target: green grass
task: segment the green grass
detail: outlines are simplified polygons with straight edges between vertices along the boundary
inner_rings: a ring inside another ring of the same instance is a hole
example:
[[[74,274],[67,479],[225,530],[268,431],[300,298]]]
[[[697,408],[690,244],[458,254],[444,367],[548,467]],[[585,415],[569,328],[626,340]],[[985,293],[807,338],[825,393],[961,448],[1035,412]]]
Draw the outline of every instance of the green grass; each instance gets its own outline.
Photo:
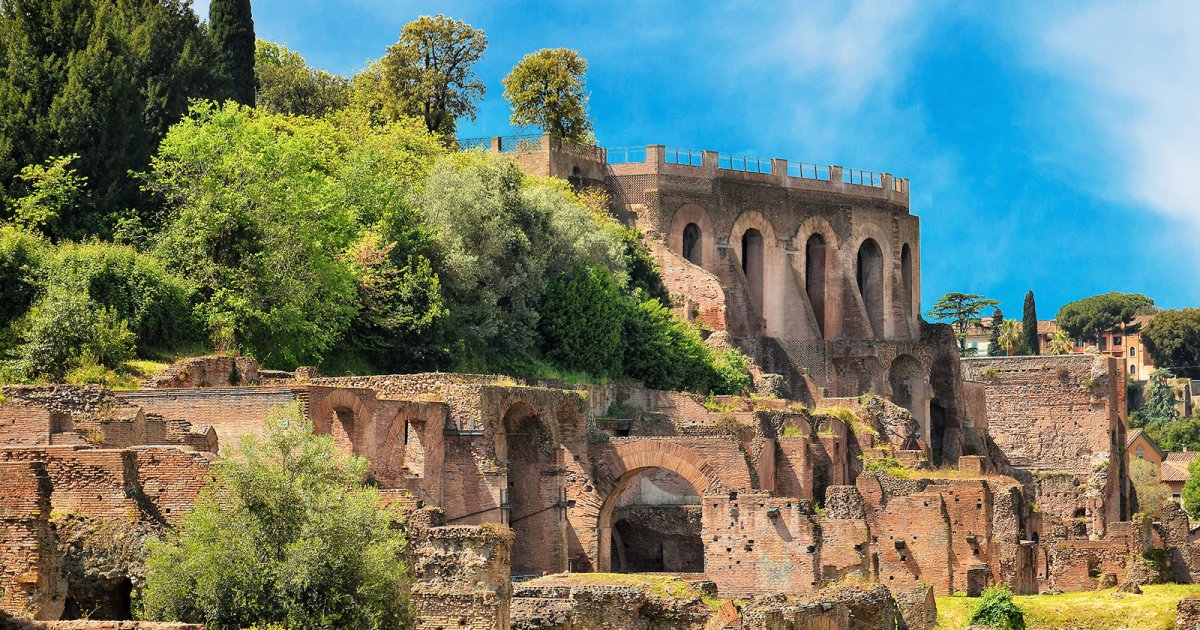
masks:
[[[679,598],[701,598],[704,604],[715,610],[723,604],[726,600],[703,595],[694,587],[682,579],[670,575],[652,574],[590,573],[570,573],[544,576],[530,581],[530,585],[577,585],[584,586],[601,585],[639,587],[656,596]]]
[[[1014,601],[1026,611],[1026,622],[1028,630],[1171,630],[1174,626],[1177,602],[1185,596],[1200,594],[1200,584],[1167,584],[1144,586],[1142,595],[1118,594],[1114,589],[1047,595],[1015,596]],[[937,597],[936,602],[938,614],[936,629],[941,630],[960,630],[967,627],[967,619],[979,598],[955,597]]]

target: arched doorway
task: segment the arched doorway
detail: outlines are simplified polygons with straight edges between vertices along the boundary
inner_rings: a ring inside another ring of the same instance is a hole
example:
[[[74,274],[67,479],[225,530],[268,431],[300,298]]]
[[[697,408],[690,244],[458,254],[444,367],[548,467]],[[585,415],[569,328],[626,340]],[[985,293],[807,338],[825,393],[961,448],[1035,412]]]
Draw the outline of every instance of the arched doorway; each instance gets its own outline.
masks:
[[[826,255],[826,242],[823,236],[819,234],[813,234],[808,240],[805,247],[805,289],[815,317],[817,327],[824,338],[826,327],[825,320]]]
[[[652,572],[699,573],[704,570],[704,547],[701,535],[701,499],[692,484],[678,474],[662,468],[649,468],[638,472],[631,478],[612,508],[611,550],[612,572]]]
[[[515,403],[506,413],[496,440],[497,459],[507,465],[507,485],[501,497],[502,519],[515,533],[511,554],[513,576],[532,575],[563,570],[564,523],[562,490],[557,443],[547,426],[532,407],[524,403]]]
[[[881,248],[875,240],[868,238],[862,243],[857,254],[856,275],[857,286],[867,312],[868,318],[875,337],[880,338],[884,337],[884,279],[883,256]]]
[[[690,223],[685,226],[682,237],[682,254],[685,259],[698,266],[702,265],[702,233],[698,225],[694,223]]]
[[[756,229],[750,228],[743,233],[741,241],[741,266],[754,304],[761,315],[763,308],[764,244],[762,234]]]

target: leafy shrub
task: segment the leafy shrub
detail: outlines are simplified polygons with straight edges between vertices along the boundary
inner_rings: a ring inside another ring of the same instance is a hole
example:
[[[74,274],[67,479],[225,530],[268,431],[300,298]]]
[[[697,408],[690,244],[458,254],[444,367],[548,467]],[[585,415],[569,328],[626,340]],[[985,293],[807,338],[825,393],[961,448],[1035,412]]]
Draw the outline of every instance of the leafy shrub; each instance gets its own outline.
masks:
[[[185,282],[167,272],[157,260],[130,247],[100,242],[84,243],[63,243],[48,253],[40,270],[41,284],[86,294],[102,306],[113,309],[119,317],[127,321],[137,340],[138,347],[166,349],[196,342],[201,338],[191,302],[191,291]]]
[[[100,306],[84,293],[53,287],[34,306],[20,325],[22,343],[17,347],[18,363],[21,371],[28,377],[43,377],[61,381],[69,369],[86,355],[92,357],[97,364],[113,368],[132,357],[134,349],[134,335],[113,309]]]
[[[968,625],[980,624],[985,625],[994,630],[1025,630],[1024,610],[1014,602],[1011,591],[1004,587],[989,587],[984,590],[981,598],[970,615]]]
[[[35,273],[40,263],[43,254],[48,245],[43,239],[10,226],[0,227],[0,328],[6,327],[18,318],[25,314],[32,305],[38,293]]]
[[[717,378],[711,364],[711,352],[703,343],[695,329],[686,323],[673,317],[670,311],[657,300],[646,298],[640,301],[632,300],[626,303],[623,362],[625,373],[630,377],[641,380],[650,388],[668,390],[686,390],[697,391],[707,389]]]
[[[747,369],[748,360],[746,356],[735,350],[727,350],[715,356],[712,363],[715,373],[715,380],[713,384],[713,390],[720,394],[742,394],[749,390],[751,383],[750,375]]]
[[[144,597],[145,618],[203,623],[214,630],[256,627],[381,629],[411,627],[404,595],[406,568],[403,559],[407,543],[396,513],[380,507],[378,491],[364,483],[368,467],[366,459],[338,452],[331,437],[313,435],[311,424],[296,405],[268,414],[265,435],[244,437],[234,453],[217,461],[215,480],[203,490],[193,510],[184,518],[179,530],[148,544]]]

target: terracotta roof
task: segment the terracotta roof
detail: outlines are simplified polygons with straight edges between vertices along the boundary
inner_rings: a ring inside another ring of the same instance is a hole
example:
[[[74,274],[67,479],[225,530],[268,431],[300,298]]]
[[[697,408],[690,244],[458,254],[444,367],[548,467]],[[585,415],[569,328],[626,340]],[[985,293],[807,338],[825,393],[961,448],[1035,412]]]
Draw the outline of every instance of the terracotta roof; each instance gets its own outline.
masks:
[[[1166,482],[1186,482],[1189,478],[1188,465],[1196,459],[1198,452],[1168,452],[1162,463],[1162,480]]]
[[[1058,330],[1056,320],[1039,320],[1037,326],[1039,335],[1048,335]]]

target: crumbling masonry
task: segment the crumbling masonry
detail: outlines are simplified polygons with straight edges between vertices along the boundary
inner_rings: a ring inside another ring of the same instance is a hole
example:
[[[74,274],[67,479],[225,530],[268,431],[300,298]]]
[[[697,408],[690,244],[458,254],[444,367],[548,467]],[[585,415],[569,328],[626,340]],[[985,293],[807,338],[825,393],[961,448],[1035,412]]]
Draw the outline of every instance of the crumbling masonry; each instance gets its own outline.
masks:
[[[752,357],[757,396],[712,398],[626,386],[579,388],[489,376],[426,374],[323,378],[313,371],[271,372],[246,358],[202,357],[182,362],[134,392],[63,386],[6,388],[0,411],[0,609],[41,619],[126,617],[142,570],[130,538],[168,526],[189,509],[222,447],[260,429],[266,411],[295,401],[340,448],[368,458],[372,483],[409,512],[415,583],[411,594],[421,628],[745,627],[877,627],[899,618],[910,628],[931,627],[934,595],[1004,584],[1021,593],[1092,588],[1107,581],[1192,580],[1200,570],[1183,518],[1173,511],[1158,524],[1134,518],[1122,447],[1126,424],[1123,380],[1113,358],[1083,355],[960,361],[950,329],[920,320],[919,222],[908,210],[908,181],[881,174],[650,146],[612,164],[604,150],[546,136],[464,143],[510,154],[531,172],[609,190],[616,215],[644,231],[679,313],[703,326],[711,343],[737,346]],[[746,607],[673,600],[637,587],[571,582],[571,573],[675,573],[714,598],[748,600]],[[1156,546],[1169,566],[1144,562]]]

